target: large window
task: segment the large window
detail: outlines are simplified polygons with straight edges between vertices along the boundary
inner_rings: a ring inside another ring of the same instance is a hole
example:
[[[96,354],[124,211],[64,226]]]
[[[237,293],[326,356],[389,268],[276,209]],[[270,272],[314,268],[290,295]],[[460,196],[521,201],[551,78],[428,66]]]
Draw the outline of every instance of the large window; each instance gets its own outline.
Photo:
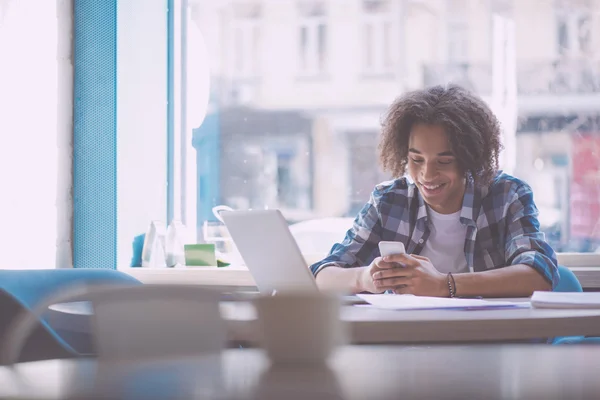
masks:
[[[186,175],[188,191],[193,189],[198,233],[205,221],[214,219],[211,208],[223,204],[236,209],[259,208],[280,208],[290,222],[323,217],[352,217],[368,199],[370,190],[380,181],[389,178],[378,166],[376,149],[381,115],[395,97],[410,89],[451,82],[462,84],[482,96],[498,114],[504,129],[503,169],[531,183],[540,212],[539,221],[550,242],[559,252],[600,252],[600,45],[599,2],[585,2],[573,12],[558,1],[412,1],[406,0],[236,1],[190,0],[190,24],[201,32],[210,61],[210,101],[203,123],[189,127],[186,144],[194,156],[193,170]],[[374,79],[365,72],[389,73],[382,79]],[[253,80],[240,82],[240,75],[250,74]],[[189,40],[187,52],[198,51]],[[327,79],[303,79],[318,74]],[[188,107],[188,114],[198,110]],[[576,53],[577,63],[571,62]]]

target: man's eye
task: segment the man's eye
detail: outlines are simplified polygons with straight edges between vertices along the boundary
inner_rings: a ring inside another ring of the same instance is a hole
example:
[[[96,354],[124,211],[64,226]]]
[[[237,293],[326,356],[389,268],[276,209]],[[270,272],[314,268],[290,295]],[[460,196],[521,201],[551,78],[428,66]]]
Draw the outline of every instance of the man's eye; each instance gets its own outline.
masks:
[[[439,164],[446,165],[450,164],[454,161],[452,160],[441,160],[440,159]]]
[[[424,161],[421,159],[417,159],[411,158],[412,162],[417,163],[421,163]]]

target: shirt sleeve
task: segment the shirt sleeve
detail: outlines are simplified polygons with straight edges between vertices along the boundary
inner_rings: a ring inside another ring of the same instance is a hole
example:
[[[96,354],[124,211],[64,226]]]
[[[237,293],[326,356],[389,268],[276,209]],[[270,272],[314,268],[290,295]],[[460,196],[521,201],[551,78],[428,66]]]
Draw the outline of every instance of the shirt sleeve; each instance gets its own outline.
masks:
[[[528,185],[519,185],[513,193],[512,200],[508,207],[507,216],[507,237],[505,247],[505,258],[508,265],[525,264],[535,269],[551,283],[554,290],[559,280],[557,257],[555,252],[546,241],[544,233],[539,231],[538,211],[533,199],[533,193]]]
[[[360,211],[354,221],[352,227],[348,231],[343,241],[334,245],[328,256],[324,259],[312,265],[310,269],[315,276],[323,269],[330,266],[336,266],[346,268],[350,268],[364,266],[368,265],[378,254],[378,245],[381,235],[381,222],[378,210],[378,205],[381,195],[375,190],[372,194],[368,203]]]

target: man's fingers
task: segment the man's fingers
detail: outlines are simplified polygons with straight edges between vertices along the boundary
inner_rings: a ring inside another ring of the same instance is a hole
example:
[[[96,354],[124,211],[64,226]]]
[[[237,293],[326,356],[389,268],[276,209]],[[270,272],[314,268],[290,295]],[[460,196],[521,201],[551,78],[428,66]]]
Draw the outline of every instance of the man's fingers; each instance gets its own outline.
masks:
[[[414,270],[409,268],[391,268],[389,269],[384,269],[374,272],[372,275],[373,280],[378,280],[399,277],[408,277],[412,276]]]
[[[394,255],[388,256],[382,258],[382,262],[387,264],[392,263],[396,263],[400,264],[405,267],[415,267],[420,266],[420,260],[411,255],[407,254],[398,254]]]
[[[391,269],[400,267],[402,266],[395,262],[388,262],[383,260],[383,258],[380,258],[376,260],[375,263],[378,269]]]
[[[426,257],[420,255],[412,254],[411,254],[412,257],[418,260],[427,261],[431,261]]]
[[[386,290],[391,289],[395,289],[401,285],[409,285],[411,278],[409,277],[393,277],[395,278],[380,279],[374,280],[375,285],[378,289],[382,289]]]

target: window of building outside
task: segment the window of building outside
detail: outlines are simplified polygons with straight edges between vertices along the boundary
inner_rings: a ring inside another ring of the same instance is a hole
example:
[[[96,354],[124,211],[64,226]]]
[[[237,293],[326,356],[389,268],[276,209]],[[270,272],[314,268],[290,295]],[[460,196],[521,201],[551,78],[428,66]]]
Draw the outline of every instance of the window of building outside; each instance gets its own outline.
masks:
[[[362,13],[364,17],[363,29],[364,53],[364,68],[366,74],[386,74],[393,71],[392,52],[395,50],[393,46],[393,22],[394,14],[392,10],[392,2],[389,0],[362,0]]]
[[[589,2],[592,17],[577,17],[564,35],[559,34],[561,9],[555,1],[531,2],[495,0],[468,3],[468,11],[450,13],[445,1],[275,1],[257,0],[250,3],[261,9],[260,18],[253,20],[261,34],[260,48],[266,49],[252,93],[242,105],[227,94],[236,78],[233,60],[227,61],[224,39],[238,29],[237,21],[217,17],[234,2],[192,1],[189,22],[201,33],[210,58],[210,104],[201,125],[189,126],[195,173],[188,174],[189,184],[195,191],[196,226],[201,240],[204,221],[216,221],[211,208],[222,204],[237,209],[280,208],[290,223],[324,217],[353,218],[376,184],[391,177],[377,163],[377,147],[381,116],[394,98],[408,90],[452,82],[466,85],[492,106],[505,129],[501,168],[531,184],[539,211],[540,228],[557,252],[600,252],[600,64],[600,28],[598,24],[599,2]],[[403,78],[383,83],[366,77],[364,67],[382,68],[386,67],[386,31],[397,30],[400,42],[395,48],[402,63]],[[580,50],[581,65],[565,64],[563,54],[557,50],[565,43]],[[327,73],[328,80],[298,79],[298,67],[303,74]],[[386,18],[388,7],[401,7],[403,11],[391,20]],[[455,63],[460,62],[468,74],[456,75]],[[194,53],[196,45],[188,39],[187,52]],[[447,38],[447,45],[440,45],[440,38]]]
[[[572,2],[558,1],[556,8],[556,19],[557,37],[556,48],[558,56],[555,66],[557,77],[556,85],[564,90],[572,90],[585,91],[592,87],[597,86],[598,82],[594,78],[593,69],[598,67],[594,64],[593,39],[593,29],[594,11],[589,1],[578,1]]]
[[[233,56],[232,64],[234,76],[241,79],[250,79],[256,77],[259,69],[260,51],[260,23],[261,11],[260,4],[252,3],[241,3],[237,4],[233,4],[231,8],[233,20],[232,25],[232,46]]]
[[[297,3],[297,10],[299,22],[298,48],[299,50],[299,63],[298,67],[301,75],[317,75],[325,73],[327,65],[328,27],[326,15],[325,1],[313,0],[302,0]]]
[[[589,53],[592,39],[592,26],[593,10],[589,1],[579,1],[571,2],[559,1],[557,4],[557,13],[556,17],[557,23],[557,33],[558,37],[557,44],[558,53],[563,56],[576,57]]]
[[[469,29],[468,10],[466,0],[449,0],[447,3],[448,10],[447,23],[447,55],[449,62],[457,64],[465,63],[468,61],[469,41]]]

